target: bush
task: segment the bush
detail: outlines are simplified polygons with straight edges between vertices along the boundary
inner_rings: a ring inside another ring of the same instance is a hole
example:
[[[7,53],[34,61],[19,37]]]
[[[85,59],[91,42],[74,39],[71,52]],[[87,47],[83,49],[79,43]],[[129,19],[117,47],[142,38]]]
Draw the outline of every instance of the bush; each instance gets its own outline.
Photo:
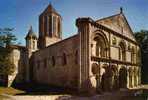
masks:
[[[15,66],[12,62],[9,55],[10,55],[11,50],[7,48],[0,48],[0,53],[1,51],[0,56],[0,74],[7,75],[12,75],[13,74],[15,70]]]

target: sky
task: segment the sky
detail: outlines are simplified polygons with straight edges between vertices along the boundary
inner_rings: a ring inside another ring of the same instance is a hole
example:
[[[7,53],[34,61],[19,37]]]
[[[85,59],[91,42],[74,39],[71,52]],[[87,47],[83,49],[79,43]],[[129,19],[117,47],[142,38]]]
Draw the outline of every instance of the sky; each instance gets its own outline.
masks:
[[[142,29],[147,29],[148,31],[148,0],[1,0],[0,3],[0,28],[4,28],[8,27],[10,28],[14,28],[14,36],[15,34],[18,39],[18,43],[19,42],[23,45],[25,45],[25,39],[24,39],[28,31],[30,26],[32,25],[34,31],[37,35],[38,37],[38,18],[39,16],[48,5],[50,2],[61,16],[62,16],[63,38],[66,38],[77,33],[77,28],[75,25],[75,20],[79,17],[90,17],[95,20],[117,14],[120,12],[120,7],[123,7],[123,12],[125,15],[131,27],[134,32],[139,31]]]

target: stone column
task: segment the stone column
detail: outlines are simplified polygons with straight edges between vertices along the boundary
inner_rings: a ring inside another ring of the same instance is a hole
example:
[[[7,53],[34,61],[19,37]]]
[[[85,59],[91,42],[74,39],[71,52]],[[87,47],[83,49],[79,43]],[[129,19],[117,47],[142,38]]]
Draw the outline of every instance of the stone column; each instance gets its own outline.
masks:
[[[96,77],[97,84],[96,89],[97,92],[101,92],[101,75],[99,74],[97,74]]]
[[[141,66],[138,66],[138,85],[141,85]]]
[[[80,66],[79,73],[80,71],[79,76],[79,89],[82,91],[90,91],[91,85],[89,78],[90,60],[91,62],[91,45],[90,40],[91,26],[92,20],[89,18],[79,18],[76,20],[76,24],[78,28],[78,32],[80,37]]]
[[[127,87],[130,88],[130,72],[128,67],[127,72]]]

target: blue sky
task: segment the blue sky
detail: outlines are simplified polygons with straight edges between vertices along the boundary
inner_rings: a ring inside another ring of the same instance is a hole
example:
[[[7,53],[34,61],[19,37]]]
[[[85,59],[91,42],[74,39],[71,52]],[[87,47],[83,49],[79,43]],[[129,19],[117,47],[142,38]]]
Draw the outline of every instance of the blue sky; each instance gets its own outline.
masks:
[[[121,7],[123,7],[123,11],[133,31],[138,31],[142,29],[147,29],[148,31],[148,0],[1,0],[0,3],[0,13],[1,11],[0,18],[0,28],[8,27],[12,28],[11,27],[15,28],[14,33],[17,37],[18,38],[18,42],[21,42],[23,46],[24,44],[25,46],[25,42],[24,38],[26,35],[31,24],[32,25],[34,30],[38,35],[38,17],[41,13],[48,5],[51,2],[54,7],[61,15],[63,19],[63,38],[69,37],[77,32],[77,27],[76,29],[75,22],[76,18],[81,17],[91,17],[95,20],[105,17],[113,15],[119,13],[120,6]]]

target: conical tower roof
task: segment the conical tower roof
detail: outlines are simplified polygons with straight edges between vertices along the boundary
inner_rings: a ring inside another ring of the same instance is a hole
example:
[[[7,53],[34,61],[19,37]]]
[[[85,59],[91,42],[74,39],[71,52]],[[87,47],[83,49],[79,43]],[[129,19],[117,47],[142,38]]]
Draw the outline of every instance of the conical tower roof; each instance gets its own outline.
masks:
[[[42,14],[51,13],[53,13],[59,16],[61,15],[55,10],[55,8],[51,5],[53,4],[49,4],[45,10],[44,10]]]

